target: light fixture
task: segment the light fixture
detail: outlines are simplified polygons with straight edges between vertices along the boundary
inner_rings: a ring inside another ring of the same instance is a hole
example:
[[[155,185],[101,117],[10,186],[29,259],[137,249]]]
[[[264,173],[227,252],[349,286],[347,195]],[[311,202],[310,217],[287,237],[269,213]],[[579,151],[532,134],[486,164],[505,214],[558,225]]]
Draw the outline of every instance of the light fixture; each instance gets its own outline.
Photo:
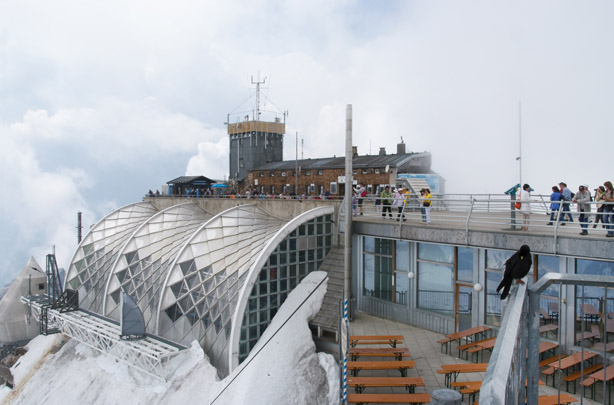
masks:
[[[415,278],[415,273],[413,272],[409,272],[408,274],[408,278],[411,279]]]
[[[480,283],[476,283],[473,288],[474,288],[475,291],[480,292],[482,289],[482,285]]]

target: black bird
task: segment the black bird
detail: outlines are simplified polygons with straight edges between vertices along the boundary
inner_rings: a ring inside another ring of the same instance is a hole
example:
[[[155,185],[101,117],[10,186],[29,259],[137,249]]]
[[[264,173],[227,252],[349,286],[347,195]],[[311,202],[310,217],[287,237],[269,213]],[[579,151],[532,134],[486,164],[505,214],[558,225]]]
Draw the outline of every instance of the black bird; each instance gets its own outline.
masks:
[[[501,300],[505,299],[508,296],[513,280],[516,279],[518,283],[524,283],[521,279],[527,275],[531,267],[532,263],[531,255],[529,246],[523,244],[520,249],[505,262],[505,269],[503,278],[496,290],[498,293],[503,287],[503,291],[501,294]]]

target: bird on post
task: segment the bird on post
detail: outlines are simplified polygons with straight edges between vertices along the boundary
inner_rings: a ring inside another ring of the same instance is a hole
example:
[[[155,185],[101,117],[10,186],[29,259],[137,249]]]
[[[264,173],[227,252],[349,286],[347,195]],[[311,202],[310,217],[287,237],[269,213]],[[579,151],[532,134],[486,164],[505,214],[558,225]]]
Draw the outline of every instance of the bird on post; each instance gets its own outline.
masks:
[[[498,292],[503,288],[500,299],[503,300],[508,296],[513,280],[515,279],[517,283],[525,284],[521,279],[527,275],[532,265],[532,260],[529,246],[523,244],[520,249],[509,258],[505,263],[505,269],[503,278],[496,290]]]

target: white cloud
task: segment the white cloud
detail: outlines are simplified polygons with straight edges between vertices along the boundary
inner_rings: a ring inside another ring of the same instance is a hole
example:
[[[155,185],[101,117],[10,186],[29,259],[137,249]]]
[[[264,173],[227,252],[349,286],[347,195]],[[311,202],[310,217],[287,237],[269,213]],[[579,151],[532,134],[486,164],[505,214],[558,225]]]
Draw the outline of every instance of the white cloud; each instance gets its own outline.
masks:
[[[295,157],[295,133],[304,141],[304,157],[341,156],[345,148],[345,106],[352,103],[354,114],[353,142],[361,153],[377,153],[382,146],[391,153],[402,136],[409,150],[433,152],[433,169],[447,179],[448,192],[501,192],[518,181],[518,102],[522,101],[522,132],[523,180],[545,194],[554,182],[601,184],[612,172],[612,162],[602,155],[614,147],[614,122],[609,118],[614,90],[614,54],[608,41],[614,30],[608,18],[614,10],[614,4],[602,0],[583,5],[573,1],[541,2],[386,2],[378,5],[367,1],[255,1],[221,2],[179,1],[77,3],[61,0],[2,3],[0,14],[0,136],[4,190],[11,190],[2,207],[2,225],[9,224],[20,249],[7,245],[3,267],[20,267],[25,247],[59,244],[51,239],[71,238],[76,210],[83,210],[95,222],[112,208],[139,200],[144,192],[185,173],[221,178],[228,174],[227,139],[224,126],[228,113],[251,94],[250,76],[268,76],[263,95],[268,107],[289,111],[284,157]],[[46,207],[31,215],[36,206],[25,196],[34,187],[50,193]],[[35,221],[44,232],[30,231]]]

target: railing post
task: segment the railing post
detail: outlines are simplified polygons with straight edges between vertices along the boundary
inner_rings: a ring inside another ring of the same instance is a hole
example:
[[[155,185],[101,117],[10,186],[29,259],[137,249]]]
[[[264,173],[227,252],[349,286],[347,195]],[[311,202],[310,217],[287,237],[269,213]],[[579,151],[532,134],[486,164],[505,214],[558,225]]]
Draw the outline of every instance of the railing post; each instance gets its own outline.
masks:
[[[539,312],[540,305],[539,300],[540,294],[529,290],[529,304],[527,324],[528,324],[528,355],[527,364],[528,368],[527,383],[527,403],[534,404],[538,404],[539,365],[539,345],[540,341],[539,330],[540,325]]]

